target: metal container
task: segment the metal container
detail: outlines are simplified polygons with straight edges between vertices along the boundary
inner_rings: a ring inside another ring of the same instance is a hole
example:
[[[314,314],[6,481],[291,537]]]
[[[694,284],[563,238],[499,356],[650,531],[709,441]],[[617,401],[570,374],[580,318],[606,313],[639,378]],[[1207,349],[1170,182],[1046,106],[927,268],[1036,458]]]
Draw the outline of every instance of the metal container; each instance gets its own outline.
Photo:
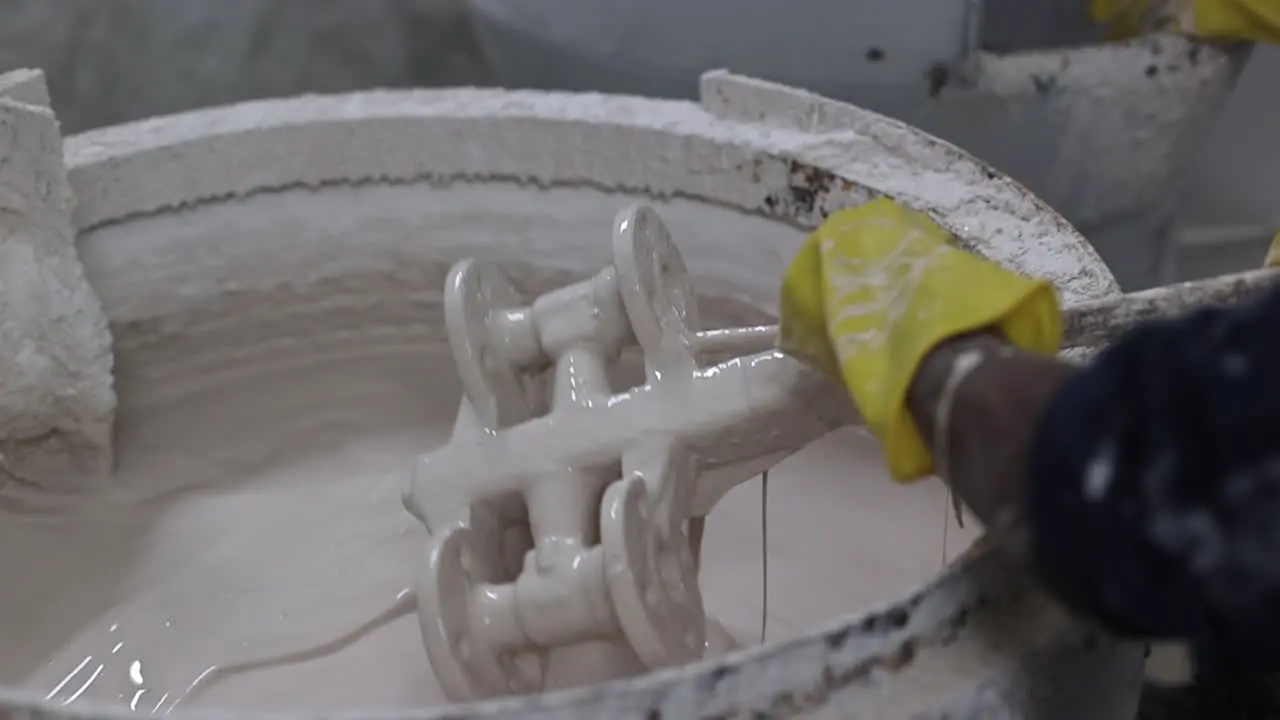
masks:
[[[84,270],[112,325],[115,387],[123,403],[162,374],[278,359],[352,341],[389,346],[443,336],[439,291],[452,260],[478,255],[525,268],[521,281],[530,289],[548,288],[601,265],[610,255],[598,232],[627,198],[645,198],[660,208],[690,265],[708,322],[760,321],[772,315],[778,278],[808,229],[834,210],[885,195],[931,215],[969,248],[1015,270],[1051,279],[1068,303],[1115,296],[1119,286],[1093,250],[1065,220],[1021,186],[955,147],[896,121],[798,90],[722,73],[703,77],[700,102],[496,90],[384,91],[257,102],[158,118],[70,137],[64,154],[76,202],[74,218]],[[980,544],[935,579],[897,602],[852,614],[800,637],[625,681],[552,694],[459,706],[359,713],[360,718],[736,717],[760,713],[772,716],[1073,720],[1131,720],[1136,709],[1144,650],[1106,637],[1069,617],[1031,585],[1023,573]],[[25,720],[133,718],[122,708],[53,705],[30,692],[0,687],[0,717]],[[522,236],[562,238],[531,255]],[[215,712],[180,708],[180,718],[226,717]],[[217,357],[183,350],[197,336]]]

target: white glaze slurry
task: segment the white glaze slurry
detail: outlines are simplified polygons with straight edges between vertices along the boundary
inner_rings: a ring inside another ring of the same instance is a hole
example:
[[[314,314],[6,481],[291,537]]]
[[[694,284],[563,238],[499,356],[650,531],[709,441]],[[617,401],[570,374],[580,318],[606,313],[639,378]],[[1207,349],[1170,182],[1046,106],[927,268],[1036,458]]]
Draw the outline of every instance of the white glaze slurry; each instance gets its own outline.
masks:
[[[373,618],[409,586],[426,535],[399,503],[406,471],[424,444],[443,442],[452,425],[459,389],[452,372],[422,376],[423,366],[449,367],[447,351],[439,346],[424,359],[418,352],[308,363],[202,387],[191,377],[163,402],[122,407],[119,469],[112,494],[53,517],[5,513],[0,524],[0,637],[6,638],[0,682],[48,693],[79,668],[54,699],[70,698],[103,666],[79,698],[164,709],[208,668],[299,650],[333,638]],[[894,597],[939,568],[945,499],[938,484],[896,488],[881,475],[874,443],[849,429],[776,468],[770,480],[771,572],[769,638],[784,639],[849,610]],[[330,657],[228,677],[191,701],[191,706],[320,711],[442,703],[412,618],[400,618]],[[760,606],[758,482],[732,491],[709,519],[702,583],[708,609],[745,646],[757,642]],[[964,547],[952,527],[953,551]]]

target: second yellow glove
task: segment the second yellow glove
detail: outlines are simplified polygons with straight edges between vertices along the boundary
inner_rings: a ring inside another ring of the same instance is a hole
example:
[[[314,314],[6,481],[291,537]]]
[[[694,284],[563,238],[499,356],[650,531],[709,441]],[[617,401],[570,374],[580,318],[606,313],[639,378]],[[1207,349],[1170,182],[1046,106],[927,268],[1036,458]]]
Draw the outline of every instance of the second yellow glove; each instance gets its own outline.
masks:
[[[1264,268],[1275,268],[1280,267],[1280,234],[1277,234],[1271,242],[1264,260]]]
[[[1091,0],[1090,12],[1095,21],[1107,26],[1113,38],[1125,38],[1139,35],[1148,30],[1170,28],[1191,35],[1214,39],[1233,40],[1247,40],[1280,44],[1280,3],[1276,0]]]

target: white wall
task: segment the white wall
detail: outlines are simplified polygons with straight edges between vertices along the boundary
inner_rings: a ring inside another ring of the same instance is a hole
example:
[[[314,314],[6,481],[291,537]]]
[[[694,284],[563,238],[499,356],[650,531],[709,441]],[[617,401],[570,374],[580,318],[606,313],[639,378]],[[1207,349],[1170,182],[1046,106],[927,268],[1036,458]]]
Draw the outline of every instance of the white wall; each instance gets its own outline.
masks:
[[[1267,223],[1280,227],[1280,79],[1280,47],[1259,47],[1210,139],[1201,152],[1186,216],[1187,220],[1216,224]]]
[[[484,83],[489,77],[459,0],[96,0],[0,0],[0,72],[25,66],[45,69],[54,103],[65,133],[162,114],[249,99],[315,92],[341,92],[373,87]]]
[[[1280,75],[1280,47],[1259,47],[1211,135],[1200,151],[1180,221],[1182,228],[1190,230],[1224,228],[1230,232],[1257,227],[1258,232],[1250,232],[1251,239],[1238,243],[1183,248],[1178,254],[1173,279],[1193,279],[1257,267],[1264,257],[1271,234],[1280,230],[1280,85],[1275,81]]]

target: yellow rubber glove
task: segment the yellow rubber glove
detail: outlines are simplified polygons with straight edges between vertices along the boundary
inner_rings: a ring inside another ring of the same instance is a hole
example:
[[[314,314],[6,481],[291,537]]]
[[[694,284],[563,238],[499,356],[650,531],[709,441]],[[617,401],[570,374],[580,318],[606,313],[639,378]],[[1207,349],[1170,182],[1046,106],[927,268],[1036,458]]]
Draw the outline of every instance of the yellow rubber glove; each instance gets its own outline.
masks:
[[[1277,234],[1273,239],[1270,245],[1264,261],[1264,268],[1275,268],[1280,267],[1280,234]]]
[[[906,406],[907,393],[917,368],[930,350],[949,337],[988,327],[997,327],[1012,344],[1029,351],[1052,355],[1059,348],[1063,322],[1051,284],[1017,275],[954,246],[948,233],[923,214],[903,208],[889,199],[881,199],[833,214],[807,239],[785,276],[781,294],[780,346],[783,350],[818,367],[845,386],[872,431],[881,442],[892,477],[905,483],[933,472],[932,456]]]
[[[1246,40],[1280,44],[1280,1],[1274,0],[1091,0],[1090,12],[1095,21],[1108,27],[1113,38],[1133,37],[1153,29],[1171,29],[1199,37],[1228,40]]]

